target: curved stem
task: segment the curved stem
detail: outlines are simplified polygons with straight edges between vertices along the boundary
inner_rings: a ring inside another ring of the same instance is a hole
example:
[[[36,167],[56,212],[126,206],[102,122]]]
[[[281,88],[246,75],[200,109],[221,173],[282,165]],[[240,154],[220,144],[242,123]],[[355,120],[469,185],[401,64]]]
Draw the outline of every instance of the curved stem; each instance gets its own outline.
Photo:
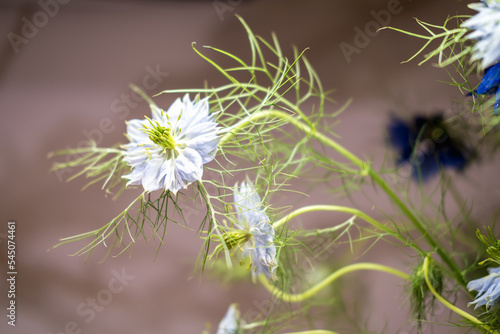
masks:
[[[222,146],[227,143],[236,132],[251,123],[259,119],[269,117],[273,117],[284,118],[277,114],[282,112],[278,110],[270,109],[261,111],[251,114],[243,119],[237,123],[228,128],[224,129],[224,133],[219,143],[219,146]],[[289,115],[285,113],[282,113],[288,117]]]
[[[287,334],[337,334],[337,332],[335,332],[327,330],[307,330],[309,331],[294,332],[284,333]]]
[[[461,271],[452,257],[441,247],[437,243],[418,219],[398,196],[394,192],[384,180],[363,161],[334,140],[317,131],[309,125],[305,124],[300,120],[282,111],[272,109],[265,110],[252,114],[235,125],[226,133],[221,137],[220,145],[222,145],[230,139],[234,131],[242,128],[248,124],[260,118],[271,117],[276,117],[284,120],[288,122],[311,137],[328,146],[356,165],[361,169],[361,175],[370,176],[389,197],[424,237],[428,243],[439,255],[446,264],[452,271],[458,283],[464,287],[466,283]]]
[[[403,272],[388,266],[372,263],[355,263],[357,264],[352,264],[339,269],[331,274],[322,281],[306,291],[298,294],[289,294],[277,289],[268,283],[265,277],[260,276],[260,281],[272,294],[286,302],[291,302],[295,303],[303,301],[313,296],[340,277],[348,273],[360,270],[374,270],[388,273],[402,278],[406,280],[409,280],[409,275]]]
[[[349,207],[332,205],[312,205],[300,208],[292,212],[274,223],[272,227],[276,228],[284,224],[290,220],[302,214],[310,212],[319,211],[331,211],[348,213],[358,217],[364,220],[369,223],[373,226],[383,231],[388,233],[404,243],[407,244],[407,240],[401,235],[369,216],[363,212],[357,209]]]
[[[371,169],[369,173],[372,178],[386,193],[400,209],[410,220],[420,233],[424,236],[428,243],[438,254],[441,258],[452,271],[458,283],[464,287],[466,286],[466,283],[462,273],[457,264],[449,254],[441,247],[438,244],[419,221],[406,205],[404,203],[392,190],[383,179]]]
[[[470,314],[457,307],[449,302],[436,291],[432,285],[429,279],[429,266],[430,258],[431,257],[427,256],[424,261],[423,268],[424,272],[424,276],[427,286],[433,295],[445,306],[454,312],[473,323],[480,326],[489,333],[498,333],[498,331],[496,330],[492,332],[490,327],[479,320]]]
[[[337,334],[336,332],[325,330],[309,330],[307,331],[295,332],[283,333],[286,334]],[[267,321],[258,321],[260,322],[255,322],[241,326],[240,328],[246,330],[253,329],[259,327],[267,325]]]

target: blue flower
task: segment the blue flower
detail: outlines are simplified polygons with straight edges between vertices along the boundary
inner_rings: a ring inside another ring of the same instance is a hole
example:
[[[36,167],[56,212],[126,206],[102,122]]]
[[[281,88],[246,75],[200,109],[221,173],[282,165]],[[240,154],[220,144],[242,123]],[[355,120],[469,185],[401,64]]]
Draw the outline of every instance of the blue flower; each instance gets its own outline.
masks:
[[[415,179],[425,181],[434,175],[438,173],[441,167],[451,167],[461,171],[465,168],[468,162],[469,151],[462,143],[455,139],[451,138],[441,115],[431,117],[415,116],[412,124],[408,124],[401,120],[393,117],[388,128],[390,142],[399,152],[399,156],[397,162],[399,166],[405,166],[410,169],[412,174]]]
[[[236,227],[249,232],[251,236],[244,248],[244,256],[250,256],[253,267],[252,274],[255,278],[259,273],[264,273],[267,278],[270,279],[275,277],[275,271],[277,267],[276,250],[274,243],[274,238],[275,232],[263,207],[262,202],[253,185],[249,182],[243,182],[240,187],[236,184],[234,190],[234,203],[237,219]]]
[[[495,98],[494,111],[495,115],[498,115],[500,104],[500,63],[498,63],[485,70],[485,74],[481,82],[475,92],[475,93],[480,94],[495,94]]]
[[[235,334],[240,333],[240,314],[236,304],[231,304],[222,320],[220,321],[217,332],[216,334]]]
[[[474,301],[468,304],[476,304],[475,309],[482,306],[486,305],[486,308],[489,309],[500,304],[500,267],[495,268],[488,268],[489,275],[482,278],[471,281],[468,283],[467,288],[469,291],[473,290],[478,292]]]
[[[496,0],[483,0],[482,3],[477,3],[469,4],[469,8],[470,8],[479,12],[469,19],[462,23],[462,27],[464,27],[474,31],[466,37],[477,41],[473,48],[475,52],[472,57],[472,60],[477,60],[482,59],[483,68],[489,67],[500,60],[500,2]]]
[[[132,172],[123,177],[129,179],[127,185],[142,185],[145,190],[149,192],[161,189],[169,190],[176,194],[179,189],[184,189],[193,182],[201,179],[203,174],[203,165],[214,159],[219,141],[217,124],[214,120],[214,114],[209,114],[208,98],[193,103],[187,94],[181,100],[177,98],[166,112],[156,107],[152,106],[152,119],[148,118],[142,120],[136,119],[127,122],[127,133],[130,143],[123,146],[126,150],[124,161],[128,162],[133,168]]]

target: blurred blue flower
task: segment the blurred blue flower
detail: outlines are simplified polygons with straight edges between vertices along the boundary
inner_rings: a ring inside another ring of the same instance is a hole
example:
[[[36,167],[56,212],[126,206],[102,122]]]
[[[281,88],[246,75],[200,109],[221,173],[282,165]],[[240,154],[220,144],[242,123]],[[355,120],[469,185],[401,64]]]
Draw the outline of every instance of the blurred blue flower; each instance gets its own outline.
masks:
[[[497,0],[483,0],[482,3],[477,3],[469,4],[469,8],[470,8],[479,12],[469,19],[462,23],[462,27],[464,27],[474,31],[466,37],[477,41],[474,46],[474,53],[471,60],[482,60],[482,65],[484,69],[492,65],[500,60],[500,2]]]
[[[243,182],[241,186],[235,185],[234,190],[234,203],[237,214],[237,222],[235,226],[240,229],[250,232],[251,237],[244,247],[244,255],[251,258],[253,267],[252,274],[254,277],[263,272],[268,279],[273,279],[275,275],[275,271],[277,267],[276,250],[274,243],[274,237],[275,233],[273,228],[263,206],[260,198],[251,182]]]
[[[397,159],[397,163],[400,167],[405,166],[409,168],[414,179],[425,181],[434,175],[438,173],[441,167],[450,167],[460,171],[464,169],[468,163],[469,151],[463,144],[449,136],[448,131],[441,115],[437,115],[431,117],[415,116],[412,123],[408,124],[400,119],[393,117],[388,127],[389,139],[393,147],[399,151],[399,155]]]
[[[475,93],[480,94],[495,94],[495,98],[494,111],[495,115],[498,115],[500,104],[500,63],[498,63],[485,70],[484,76],[481,82],[475,92]]]
[[[468,283],[467,288],[469,291],[473,290],[478,292],[474,301],[468,304],[476,304],[475,309],[482,306],[486,305],[486,308],[489,309],[500,304],[500,267],[495,268],[488,268],[489,275],[479,279],[473,280]]]
[[[236,304],[232,303],[229,307],[225,315],[219,324],[216,334],[235,334],[240,333],[240,314]]]
[[[145,190],[149,192],[161,189],[169,190],[176,194],[178,190],[185,188],[193,182],[202,178],[203,172],[203,165],[214,159],[219,141],[217,124],[214,120],[214,114],[209,114],[208,98],[193,103],[187,94],[181,100],[177,98],[166,112],[156,107],[152,107],[152,119],[147,118],[142,120],[136,119],[127,122],[127,133],[130,143],[123,146],[126,150],[124,161],[128,162],[133,168],[132,172],[123,177],[129,179],[127,185],[142,185]]]

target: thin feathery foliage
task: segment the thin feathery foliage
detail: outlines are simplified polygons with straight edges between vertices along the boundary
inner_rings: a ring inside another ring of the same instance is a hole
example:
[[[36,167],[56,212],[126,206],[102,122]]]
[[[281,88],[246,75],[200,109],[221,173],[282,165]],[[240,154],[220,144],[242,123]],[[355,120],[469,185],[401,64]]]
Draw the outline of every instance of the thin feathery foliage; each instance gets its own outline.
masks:
[[[51,169],[53,172],[65,169],[78,169],[80,170],[67,179],[68,182],[82,176],[89,180],[83,189],[102,181],[101,189],[107,194],[113,194],[115,191],[115,198],[117,198],[125,188],[125,183],[121,176],[130,171],[130,167],[123,161],[123,152],[119,147],[107,148],[101,148],[97,147],[95,142],[89,142],[90,146],[76,149],[67,149],[51,152],[47,157],[52,158],[58,156],[66,156],[66,162],[56,162]]]
[[[495,237],[494,232],[494,225],[491,227],[486,227],[485,230],[486,234],[482,234],[479,228],[476,232],[477,237],[482,244],[486,247],[486,253],[488,256],[488,258],[479,264],[484,264],[490,262],[500,265],[500,241]]]
[[[269,42],[254,34],[242,19],[241,21],[249,37],[252,59],[248,64],[234,54],[212,47],[205,48],[225,56],[236,62],[234,67],[222,68],[194,47],[195,51],[229,80],[229,84],[216,88],[170,90],[161,93],[189,93],[208,97],[211,112],[216,114],[216,120],[221,129],[221,140],[217,161],[206,168],[210,177],[198,182],[196,197],[206,209],[198,231],[206,236],[200,260],[202,270],[209,254],[211,241],[215,239],[221,242],[228,267],[232,266],[229,250],[224,241],[225,227],[220,222],[221,217],[228,216],[236,173],[256,174],[255,183],[257,189],[262,190],[264,200],[268,200],[273,192],[285,190],[288,180],[298,176],[309,161],[307,154],[308,139],[299,137],[300,130],[291,131],[282,128],[289,122],[280,113],[277,117],[276,110],[313,126],[319,126],[324,115],[324,106],[326,95],[316,73],[305,57],[303,52],[293,49],[293,57],[291,61],[284,56],[276,36]],[[91,242],[75,254],[79,255],[90,252],[109,238],[117,238],[109,244],[123,247],[119,254],[132,245],[138,236],[145,236],[144,227],[150,224],[152,233],[162,243],[168,221],[180,222],[169,216],[177,212],[182,223],[182,210],[177,203],[177,197],[166,190],[154,198],[152,193],[142,194],[125,210],[103,227],[88,233],[61,239],[61,244],[93,238]],[[78,154],[84,155],[68,162],[55,164],[54,170],[71,167],[82,167],[81,171],[69,179],[83,175],[94,178],[88,185],[104,179],[104,187],[108,191],[120,184],[124,190],[123,175],[131,170],[123,160],[123,150],[98,148],[93,144],[90,148],[58,151],[53,154],[71,156]],[[303,113],[302,106],[312,98],[316,101],[309,116]],[[153,101],[135,88],[151,105],[157,107]],[[274,57],[275,61],[264,59],[265,52]],[[113,153],[113,158],[100,162]],[[242,166],[241,161],[246,161],[247,167]],[[124,241],[124,236],[129,237],[129,242]],[[258,76],[263,82],[257,82]],[[167,210],[169,204],[173,209]]]
[[[478,161],[485,143],[499,144],[498,118],[493,115],[495,99],[478,93],[478,86],[472,78],[482,72],[471,54],[475,44],[467,38],[468,30],[461,26],[467,15],[447,18],[442,26],[416,20],[426,34],[415,34],[395,28],[390,29],[424,40],[424,44],[408,61],[424,56],[419,65],[435,60],[435,65],[446,70],[451,80],[445,83],[457,87],[461,95],[472,96],[456,102],[457,111],[452,115],[416,119],[414,127],[398,122],[403,151],[396,165],[386,159],[378,166],[376,152],[363,152],[361,158],[340,144],[334,130],[338,117],[350,104],[351,100],[337,108],[306,56],[307,50],[292,48],[287,54],[273,33],[269,40],[256,35],[242,18],[238,17],[248,38],[250,56],[245,56],[213,47],[192,45],[193,51],[227,81],[216,88],[206,82],[202,87],[165,90],[158,94],[185,95],[165,111],[136,86],[131,88],[148,102],[152,115],[144,120],[129,120],[127,133],[130,143],[101,149],[92,142],[89,147],[56,151],[51,156],[67,160],[54,164],[54,172],[70,168],[74,173],[69,180],[84,176],[88,181],[86,187],[99,183],[107,195],[141,190],[124,210],[103,226],[88,232],[61,239],[56,247],[76,242],[85,243],[74,255],[88,255],[101,249],[113,257],[129,252],[137,242],[153,239],[158,243],[156,257],[165,239],[168,225],[173,223],[198,233],[201,248],[195,267],[200,276],[209,270],[213,277],[230,283],[240,280],[259,284],[270,293],[264,309],[244,319],[232,303],[222,322],[234,333],[272,333],[300,328],[309,329],[305,333],[332,334],[337,323],[334,314],[355,319],[349,329],[369,333],[369,321],[361,308],[353,315],[347,308],[364,304],[358,299],[346,304],[343,291],[362,281],[362,287],[349,296],[360,299],[370,287],[371,276],[358,272],[375,271],[398,278],[408,294],[416,330],[423,333],[425,324],[432,319],[438,303],[460,316],[461,322],[449,325],[466,326],[490,333],[500,333],[497,308],[497,268],[488,268],[488,276],[471,281],[468,276],[485,264],[500,263],[500,246],[492,226],[472,237],[479,225],[473,214],[474,203],[464,197],[453,181],[473,161]],[[408,265],[415,268],[411,273],[380,263],[362,261],[366,255],[377,247],[381,240],[409,258]],[[295,207],[295,197],[305,197],[319,183],[327,189],[319,204]],[[341,194],[348,199],[355,193],[372,204],[370,212],[353,207],[339,205],[333,197]],[[475,302],[482,312],[465,310],[455,305],[459,297],[474,298],[472,291],[478,291]],[[326,219],[318,223],[308,216],[313,212],[323,212]],[[444,167],[460,165],[452,175]],[[473,120],[464,122],[463,115],[475,116]],[[432,164],[431,173],[425,170],[425,162]],[[383,331],[390,327],[383,323]]]
[[[450,77],[450,81],[444,83],[456,87],[465,96],[473,96],[470,100],[464,98],[454,105],[460,107],[452,111],[456,114],[451,117],[465,116],[470,119],[470,115],[474,116],[481,127],[478,131],[481,137],[496,127],[499,121],[492,111],[495,103],[495,97],[475,94],[478,85],[477,80],[482,71],[480,61],[472,60],[474,51],[474,42],[468,38],[470,31],[461,24],[472,16],[468,15],[456,15],[447,18],[442,25],[429,23],[416,19],[417,23],[424,29],[425,34],[416,33],[393,27],[386,27],[380,28],[393,30],[424,41],[424,45],[408,59],[402,63],[407,63],[419,57],[424,58],[418,64],[419,66],[432,61],[434,66],[444,69]]]
[[[418,332],[422,334],[422,324],[427,321],[429,316],[433,314],[433,309],[435,305],[436,299],[430,291],[424,276],[423,263],[420,263],[413,271],[410,278],[410,292],[412,313],[418,324]],[[438,293],[441,294],[443,290],[443,276],[441,271],[436,265],[432,265],[429,272],[429,279],[431,284]]]

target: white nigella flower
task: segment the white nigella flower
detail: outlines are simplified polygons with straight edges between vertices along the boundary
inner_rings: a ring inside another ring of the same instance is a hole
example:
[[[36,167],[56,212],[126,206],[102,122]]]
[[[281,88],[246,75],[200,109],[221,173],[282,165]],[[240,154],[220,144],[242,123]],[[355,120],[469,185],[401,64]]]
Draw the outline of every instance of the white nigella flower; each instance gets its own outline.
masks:
[[[479,12],[471,18],[462,23],[462,27],[464,27],[474,31],[466,37],[477,41],[474,47],[475,51],[472,60],[482,59],[482,63],[484,70],[500,60],[500,1],[496,0],[483,0],[482,3],[474,3],[469,5],[470,8]]]
[[[129,179],[127,185],[141,185],[149,192],[161,189],[169,190],[175,193],[179,190],[185,188],[193,182],[201,179],[203,174],[203,165],[214,159],[219,141],[217,124],[214,120],[214,114],[209,114],[208,100],[205,98],[197,102],[192,102],[187,93],[181,101],[178,97],[166,112],[156,107],[152,107],[152,117],[141,120],[137,119],[132,120],[127,123],[127,133],[130,143],[123,146],[126,150],[124,161],[128,162],[133,168],[132,172],[123,177]]]
[[[243,182],[241,186],[235,185],[234,192],[234,203],[238,222],[234,225],[238,228],[249,232],[250,236],[244,247],[244,255],[251,257],[253,267],[252,274],[254,277],[263,272],[268,279],[274,278],[277,266],[276,252],[276,248],[274,244],[274,228],[272,227],[263,207],[262,202],[253,185],[249,182]]]
[[[216,334],[235,334],[240,333],[240,314],[236,304],[231,304],[228,309],[227,312],[219,324],[218,329]]]

